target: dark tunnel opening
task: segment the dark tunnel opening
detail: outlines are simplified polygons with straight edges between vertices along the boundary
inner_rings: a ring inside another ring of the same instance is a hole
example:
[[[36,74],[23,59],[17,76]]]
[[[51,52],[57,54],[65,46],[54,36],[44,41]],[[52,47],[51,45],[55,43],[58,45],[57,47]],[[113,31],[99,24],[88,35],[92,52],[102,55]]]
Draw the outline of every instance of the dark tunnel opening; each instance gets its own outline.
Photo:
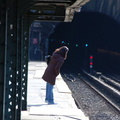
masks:
[[[56,48],[60,46],[64,45],[68,46],[70,50],[68,54],[68,58],[65,63],[64,65],[64,69],[67,68],[71,69],[73,71],[79,70],[79,69],[83,68],[89,71],[89,56],[93,54],[93,68],[96,69],[101,70],[105,65],[104,70],[108,66],[111,66],[112,69],[120,70],[119,65],[120,67],[120,49],[119,45],[120,41],[119,42],[120,34],[120,24],[112,18],[111,17],[101,13],[93,12],[79,12],[81,13],[76,13],[72,22],[68,23],[64,23],[64,22],[58,24],[55,29],[53,34],[50,35],[49,40],[49,54],[51,54],[54,50]]]

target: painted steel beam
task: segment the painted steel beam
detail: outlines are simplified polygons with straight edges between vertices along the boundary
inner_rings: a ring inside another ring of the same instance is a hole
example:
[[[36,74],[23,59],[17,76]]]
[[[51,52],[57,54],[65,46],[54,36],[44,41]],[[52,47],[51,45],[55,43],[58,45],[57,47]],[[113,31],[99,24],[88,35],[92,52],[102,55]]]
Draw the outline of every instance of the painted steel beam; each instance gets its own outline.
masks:
[[[28,75],[27,77],[28,73],[28,51],[29,47],[28,49],[29,43],[29,28],[31,24],[32,23],[28,23],[30,22],[27,17],[24,17],[23,19],[22,34],[22,45],[21,49],[22,53],[21,59],[22,63],[22,110],[27,110],[27,87]]]
[[[21,37],[21,25],[22,25],[21,21],[22,23],[21,18],[18,14],[17,19],[17,47],[16,45],[17,49],[17,56],[16,63],[17,61],[16,71],[17,69],[16,74],[17,74],[16,77],[16,89],[17,87],[16,92],[16,103],[17,109],[16,116],[17,116],[16,120],[21,120],[21,116],[22,104],[22,62],[21,58],[22,54],[21,48],[22,44]]]
[[[5,92],[4,88],[5,80],[4,82],[5,78],[5,71],[4,73],[5,69],[5,43],[6,45],[5,40],[5,29],[6,29],[5,25],[6,15],[5,16],[6,10],[6,2],[4,0],[0,0],[0,120],[3,120],[4,110],[4,98]]]
[[[10,3],[12,4],[8,7],[10,8],[6,10],[6,40],[5,39],[6,43],[6,45],[5,52],[6,50],[5,57],[6,55],[5,60],[5,68],[6,66],[5,74],[6,78],[5,79],[5,85],[4,83],[5,89],[5,107],[4,120],[16,120],[16,110],[17,112],[16,105],[16,88],[17,90],[16,83],[16,72],[17,72],[16,68],[17,62],[16,63],[17,56],[17,52],[16,54],[17,48],[17,37],[16,39],[17,33],[16,34],[17,29],[16,24],[17,19],[16,16],[17,12],[16,12],[13,14],[14,11],[16,11],[16,6],[14,6],[14,3]]]
[[[7,8],[3,10],[1,6],[1,10],[4,14],[1,19],[0,19],[2,31],[0,28],[0,33],[4,33],[1,35],[3,36],[1,40],[0,38],[0,43],[4,44],[0,48],[0,49],[2,48],[3,53],[0,55],[4,55],[3,60],[1,60],[1,64],[3,61],[3,64],[0,68],[1,74],[3,71],[3,78],[4,86],[2,83],[2,89],[3,87],[2,93],[3,97],[3,101],[2,108],[0,105],[0,114],[1,120],[20,120],[21,108],[21,87],[20,82],[21,84],[21,76],[20,74],[21,72],[19,68],[20,64],[18,63],[20,63],[18,59],[18,46],[20,46],[18,43],[18,29],[17,10],[18,6],[17,1],[18,0],[13,0],[15,1],[10,2],[10,5],[8,1],[6,4],[5,0],[2,5],[3,6]],[[10,6],[8,7],[5,6]]]
[[[32,7],[25,13],[28,15],[32,15],[37,16],[35,15],[40,16],[65,16],[65,10],[64,6],[48,6],[44,5],[42,6]]]
[[[77,11],[78,11],[78,6],[79,8],[88,1],[90,0],[48,0],[50,1],[46,0],[32,0],[28,1],[25,1],[23,6],[21,2],[20,7],[21,5],[23,9],[21,11],[20,9],[20,13],[22,11],[23,14],[27,12],[29,14],[34,16],[34,14],[40,15],[39,17],[41,17],[41,13],[43,16],[43,14],[46,15],[44,14],[49,15],[47,16],[49,17],[45,17],[44,19],[41,20],[48,20],[48,21],[52,19],[48,19],[51,17],[48,16],[58,16],[61,14],[61,16],[65,16],[64,18],[66,19],[58,19],[60,22],[60,20],[65,22],[69,22],[72,21],[73,15],[74,17],[74,12]],[[48,11],[47,14],[44,12],[45,10]],[[51,8],[55,8],[54,9],[50,9],[51,5],[53,7]],[[60,8],[61,6],[65,9]],[[56,19],[55,19],[56,22],[58,20]],[[54,21],[54,20],[53,18],[52,21]],[[35,13],[33,12],[36,11]],[[45,6],[47,7],[44,7]],[[58,9],[59,8],[61,9]],[[53,12],[54,11],[56,12]]]
[[[64,22],[71,22],[73,19],[75,11],[76,12],[80,12],[81,11],[81,7],[86,4],[86,3],[90,1],[91,0],[76,0],[73,4],[67,7],[66,10],[65,18]]]

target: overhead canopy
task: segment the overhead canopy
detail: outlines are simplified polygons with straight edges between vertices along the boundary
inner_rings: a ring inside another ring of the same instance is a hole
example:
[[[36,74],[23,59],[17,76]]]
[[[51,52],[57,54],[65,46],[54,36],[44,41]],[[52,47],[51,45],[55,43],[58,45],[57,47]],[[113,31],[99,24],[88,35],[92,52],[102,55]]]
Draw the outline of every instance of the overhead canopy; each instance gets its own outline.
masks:
[[[26,1],[25,12],[24,10],[25,15],[28,15],[30,17],[36,19],[34,20],[49,21],[58,21],[71,22],[73,18],[74,14],[74,12],[80,12],[81,7],[89,1],[91,0],[32,0],[30,1]],[[21,4],[25,5],[24,3]],[[22,5],[21,7],[23,7]]]

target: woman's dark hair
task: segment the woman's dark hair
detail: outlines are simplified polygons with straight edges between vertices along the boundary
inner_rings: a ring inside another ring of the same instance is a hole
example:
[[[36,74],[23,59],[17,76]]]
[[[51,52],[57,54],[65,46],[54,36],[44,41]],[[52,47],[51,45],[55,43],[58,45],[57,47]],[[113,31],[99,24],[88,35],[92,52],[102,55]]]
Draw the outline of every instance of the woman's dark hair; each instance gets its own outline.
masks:
[[[68,47],[64,46],[63,46],[59,48],[54,51],[57,52],[59,54],[65,59],[67,58],[67,52],[69,51]]]

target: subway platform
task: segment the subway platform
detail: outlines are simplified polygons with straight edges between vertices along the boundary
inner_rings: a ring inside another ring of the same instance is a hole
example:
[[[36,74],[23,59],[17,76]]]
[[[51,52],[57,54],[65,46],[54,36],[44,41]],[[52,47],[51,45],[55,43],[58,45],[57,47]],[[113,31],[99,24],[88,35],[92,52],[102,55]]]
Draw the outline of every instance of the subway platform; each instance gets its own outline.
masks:
[[[56,85],[55,85],[53,90],[54,94],[54,98],[55,104],[53,105],[49,105],[46,103],[45,102],[45,96],[46,82],[42,80],[41,76],[42,76],[46,67],[47,66],[45,62],[29,62],[28,71],[28,82],[27,101],[27,107],[28,107],[27,111],[22,111],[21,114],[21,119],[24,120],[88,120],[90,119],[86,116],[84,114],[81,110],[82,109],[78,109],[72,96],[72,94],[70,90],[62,78],[61,75],[58,76],[56,80]]]

